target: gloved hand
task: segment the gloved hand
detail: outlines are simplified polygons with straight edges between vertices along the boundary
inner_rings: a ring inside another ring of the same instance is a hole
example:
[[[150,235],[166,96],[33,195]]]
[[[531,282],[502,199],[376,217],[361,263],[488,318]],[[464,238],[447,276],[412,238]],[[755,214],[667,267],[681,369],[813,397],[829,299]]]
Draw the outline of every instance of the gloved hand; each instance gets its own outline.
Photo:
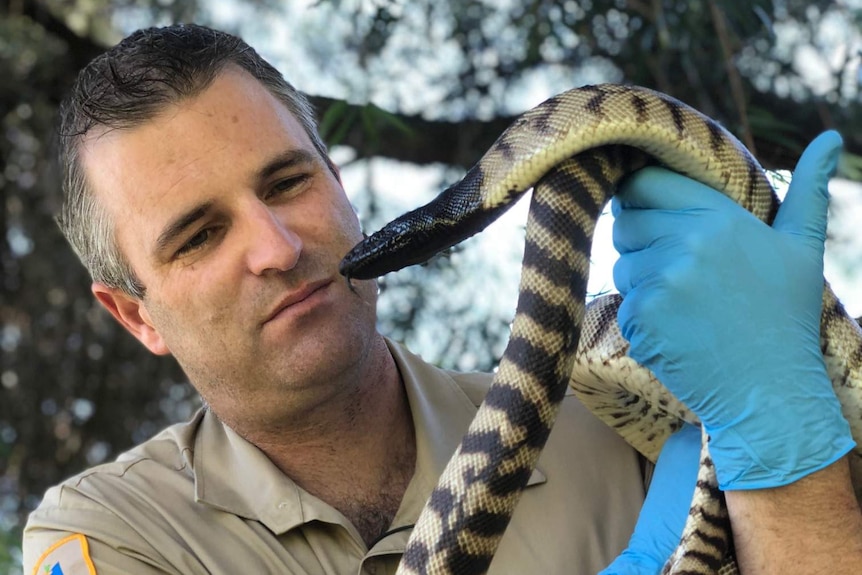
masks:
[[[700,418],[710,436],[710,448],[722,489],[752,489],[782,486],[832,464],[855,445],[827,375],[819,344],[819,322],[823,284],[823,256],[828,204],[827,182],[835,169],[842,141],[836,132],[826,132],[812,142],[801,157],[788,193],[771,228],[720,193],[677,174],[656,167],[642,170],[626,181],[615,201],[614,243],[621,256],[614,269],[614,282],[624,298],[617,317],[623,334],[632,345],[628,355],[649,369]]]
[[[678,544],[687,518],[696,483],[701,445],[701,434],[699,429],[691,425],[686,426],[668,438],[660,453],[649,489],[628,547],[606,568],[598,575],[654,575],[658,573]]]

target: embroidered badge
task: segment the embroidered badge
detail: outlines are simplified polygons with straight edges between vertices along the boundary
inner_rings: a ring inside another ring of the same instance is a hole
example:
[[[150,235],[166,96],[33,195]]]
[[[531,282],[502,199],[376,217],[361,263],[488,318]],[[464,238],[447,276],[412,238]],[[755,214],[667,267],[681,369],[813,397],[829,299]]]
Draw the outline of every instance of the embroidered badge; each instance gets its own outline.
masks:
[[[96,575],[96,571],[89,554],[88,544],[86,538],[83,534],[74,534],[59,541],[50,547],[41,557],[33,571],[33,575]]]

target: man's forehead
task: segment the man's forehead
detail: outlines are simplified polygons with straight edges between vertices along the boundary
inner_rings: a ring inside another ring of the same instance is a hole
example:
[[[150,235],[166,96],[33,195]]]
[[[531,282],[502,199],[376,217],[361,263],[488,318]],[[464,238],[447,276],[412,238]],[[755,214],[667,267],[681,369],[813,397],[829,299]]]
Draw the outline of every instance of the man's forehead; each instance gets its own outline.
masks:
[[[94,130],[82,141],[81,152],[82,165],[92,191],[108,210],[119,232],[125,226],[149,228],[160,223],[151,220],[171,217],[172,212],[188,210],[191,203],[199,201],[198,193],[215,193],[220,186],[252,185],[275,159],[293,150],[305,152],[305,157],[319,156],[301,124],[280,100],[271,94],[259,81],[243,70],[233,67],[226,69],[204,90],[197,95],[168,105],[151,119],[131,128]],[[147,221],[133,223],[134,217],[142,215]]]
[[[278,116],[288,123],[295,124],[301,128],[302,124],[278,94],[238,65],[229,63],[209,81],[191,94],[172,98],[166,98],[164,103],[141,121],[119,122],[115,125],[94,125],[83,137],[81,141],[83,148],[90,142],[97,142],[107,136],[116,135],[135,131],[155,123],[163,123],[176,116],[185,109],[196,108],[205,114],[227,105],[237,111],[258,114],[268,112]],[[231,116],[232,121],[237,120]]]
[[[93,164],[102,164],[128,157],[130,152],[139,152],[131,168],[146,167],[149,160],[170,162],[174,159],[208,150],[215,151],[218,145],[230,142],[233,135],[236,143],[246,143],[248,149],[258,148],[267,143],[280,148],[300,148],[315,152],[314,146],[299,121],[281,100],[277,98],[258,80],[239,67],[228,66],[202,91],[196,95],[167,105],[150,119],[128,128],[94,128],[81,141],[81,154],[86,172],[90,172]],[[146,141],[153,146],[134,149],[137,141]],[[119,167],[128,166],[124,161]]]

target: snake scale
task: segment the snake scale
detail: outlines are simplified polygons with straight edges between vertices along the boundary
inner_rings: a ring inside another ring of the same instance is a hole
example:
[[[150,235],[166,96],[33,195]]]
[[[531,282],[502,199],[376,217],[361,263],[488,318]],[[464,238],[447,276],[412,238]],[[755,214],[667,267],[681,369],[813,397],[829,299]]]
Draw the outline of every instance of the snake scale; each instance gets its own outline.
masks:
[[[348,278],[369,279],[425,260],[483,229],[532,187],[518,305],[509,341],[490,390],[417,521],[397,573],[468,575],[486,573],[518,500],[548,436],[568,384],[572,386],[583,403],[653,462],[666,438],[685,421],[697,423],[696,418],[641,367],[626,356],[627,346],[616,325],[617,296],[595,300],[585,309],[590,248],[596,220],[622,177],[647,164],[659,163],[720,190],[766,223],[771,223],[779,202],[758,163],[732,135],[712,120],[667,95],[635,86],[603,85],[578,88],[553,97],[517,119],[464,177],[427,205],[396,219],[355,247],[343,260],[341,270]],[[662,572],[727,575],[739,572],[733,556],[729,522],[704,438],[698,484],[681,542]],[[821,324],[821,345],[830,376],[858,444],[862,441],[862,334],[825,282]],[[855,493],[862,502],[862,450],[850,454]]]

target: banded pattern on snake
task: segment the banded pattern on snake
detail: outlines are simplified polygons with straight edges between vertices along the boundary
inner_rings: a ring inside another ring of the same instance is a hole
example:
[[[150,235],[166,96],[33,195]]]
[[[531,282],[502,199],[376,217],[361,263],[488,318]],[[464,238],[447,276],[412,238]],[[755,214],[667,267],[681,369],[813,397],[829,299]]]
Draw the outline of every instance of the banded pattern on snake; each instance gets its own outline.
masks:
[[[597,300],[584,312],[591,240],[597,218],[623,177],[648,163],[659,163],[720,190],[768,224],[774,216],[779,202],[758,163],[735,138],[715,122],[671,97],[642,88],[603,85],[583,87],[558,95],[519,117],[463,179],[425,206],[396,219],[347,254],[340,269],[347,278],[369,279],[424,260],[482,230],[530,188],[534,188],[528,219],[519,299],[511,336],[490,391],[417,522],[398,572],[404,574],[472,575],[486,572],[520,495],[549,434],[567,385],[572,385],[582,402],[653,462],[668,435],[685,421],[697,423],[695,417],[643,369],[626,356],[627,344],[616,327],[617,298]],[[704,440],[699,481],[681,543],[664,568],[664,573],[738,574],[731,550],[729,522]],[[832,381],[858,444],[862,439],[862,332],[825,283],[821,329],[821,345]],[[857,498],[862,499],[862,450],[850,455]]]

